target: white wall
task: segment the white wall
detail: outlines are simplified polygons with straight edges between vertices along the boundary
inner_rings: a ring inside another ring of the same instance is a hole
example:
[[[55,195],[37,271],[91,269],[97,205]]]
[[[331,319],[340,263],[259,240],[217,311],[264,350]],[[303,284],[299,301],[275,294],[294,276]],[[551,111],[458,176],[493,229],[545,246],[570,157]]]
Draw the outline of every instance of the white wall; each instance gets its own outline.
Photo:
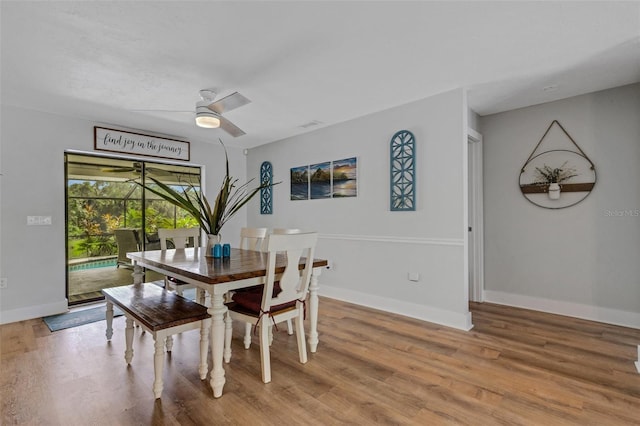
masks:
[[[321,232],[318,255],[332,260],[335,268],[324,272],[321,278],[321,294],[464,329],[471,328],[471,317],[468,311],[468,291],[466,257],[466,149],[467,107],[464,91],[457,90],[434,97],[251,150],[247,160],[238,149],[229,148],[231,170],[234,176],[257,177],[261,161],[268,160],[274,164],[275,180],[284,182],[275,188],[274,215],[260,215],[258,198],[222,230],[226,240],[236,245],[240,226],[298,227]],[[2,147],[1,169],[3,174],[0,201],[1,254],[0,275],[8,278],[9,287],[0,291],[0,324],[65,311],[64,200],[63,152],[67,149],[93,152],[93,126],[102,123],[3,106],[1,135]],[[359,197],[349,199],[289,201],[289,168],[296,166],[351,157],[358,156]],[[389,140],[400,129],[412,130],[417,140],[417,212],[389,212]],[[221,182],[223,161],[218,143],[191,141],[192,163],[207,165],[207,194],[214,194]],[[27,215],[52,215],[53,226],[26,226]],[[28,124],[27,114],[35,114],[40,124],[37,128]],[[408,281],[407,272],[420,272],[420,282]]]
[[[93,152],[93,126],[102,124],[85,120],[3,106],[0,138],[2,145],[1,170],[2,174],[0,226],[1,240],[0,276],[8,278],[8,288],[0,290],[0,324],[63,312],[67,310],[67,302],[65,298],[64,171],[64,150],[69,149]],[[219,187],[224,173],[224,158],[222,147],[216,142],[191,141],[191,163],[205,166],[207,194],[215,194]],[[242,179],[246,174],[245,158],[239,149],[228,148],[229,152],[231,173]],[[244,225],[246,220],[245,214],[241,213],[223,229],[223,235],[235,236],[230,241],[236,245],[240,227]],[[26,218],[31,215],[52,217],[52,226],[26,226]]]
[[[468,126],[469,128],[477,131],[480,125],[480,117],[476,112],[469,108],[468,111]]]
[[[480,118],[481,130],[484,137],[485,251],[485,300],[640,328],[640,83]],[[566,209],[550,210],[537,207],[523,198],[518,186],[519,170],[553,119],[557,119],[595,164],[598,181],[592,193],[582,202]]]
[[[468,290],[465,247],[466,231],[466,131],[467,110],[465,93],[461,89],[250,150],[248,158],[248,171],[257,174],[263,160],[273,164],[275,182],[282,181],[274,190],[274,215],[259,215],[259,200],[254,201],[248,210],[249,226],[293,227],[320,232],[318,256],[330,259],[335,267],[320,276],[320,294],[455,327],[466,329],[471,328],[471,319],[468,309]],[[358,194],[356,198],[290,201],[290,168],[353,156],[358,158]],[[389,141],[396,131],[405,129],[414,133],[417,143],[417,210],[413,212],[390,212],[389,207]],[[407,279],[408,272],[420,272],[420,281],[416,283]]]

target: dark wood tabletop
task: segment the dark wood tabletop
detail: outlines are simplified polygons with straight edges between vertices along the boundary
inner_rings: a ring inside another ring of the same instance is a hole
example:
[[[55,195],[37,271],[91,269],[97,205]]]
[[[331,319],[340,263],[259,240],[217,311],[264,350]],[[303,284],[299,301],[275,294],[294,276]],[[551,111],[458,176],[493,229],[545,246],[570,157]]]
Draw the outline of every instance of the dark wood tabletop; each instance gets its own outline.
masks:
[[[144,265],[154,266],[208,284],[215,284],[265,276],[266,272],[268,254],[259,251],[232,249],[230,258],[220,259],[204,256],[204,248],[187,248],[185,249],[176,249],[163,251],[159,250],[127,253],[127,257]],[[286,258],[278,253],[276,261],[276,273],[283,273],[286,265]],[[314,259],[313,268],[327,266],[327,260],[321,259]],[[303,257],[300,262],[300,269],[304,268],[305,259]]]

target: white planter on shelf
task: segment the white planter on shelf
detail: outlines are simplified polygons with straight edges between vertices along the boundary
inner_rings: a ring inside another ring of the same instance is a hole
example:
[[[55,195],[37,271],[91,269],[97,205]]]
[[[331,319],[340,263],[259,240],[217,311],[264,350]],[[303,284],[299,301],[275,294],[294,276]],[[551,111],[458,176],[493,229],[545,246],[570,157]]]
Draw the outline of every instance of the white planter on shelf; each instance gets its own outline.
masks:
[[[550,183],[548,189],[548,195],[549,199],[556,200],[560,198],[560,194],[561,192],[560,187],[558,183]]]

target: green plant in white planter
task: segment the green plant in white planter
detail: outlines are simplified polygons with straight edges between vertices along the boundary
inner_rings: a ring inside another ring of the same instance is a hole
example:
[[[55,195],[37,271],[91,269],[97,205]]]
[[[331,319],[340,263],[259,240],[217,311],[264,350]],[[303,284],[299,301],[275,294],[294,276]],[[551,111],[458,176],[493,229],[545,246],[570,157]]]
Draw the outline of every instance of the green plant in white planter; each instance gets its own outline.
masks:
[[[176,190],[152,177],[148,177],[157,187],[137,183],[172,204],[185,210],[195,218],[201,229],[208,235],[206,255],[210,255],[210,245],[220,241],[222,227],[230,219],[262,189],[278,184],[265,182],[253,189],[249,190],[249,184],[254,180],[252,179],[242,185],[238,185],[238,179],[230,176],[229,171],[229,163],[226,148],[221,139],[220,141],[225,151],[226,173],[213,205],[211,205],[203,193],[190,184],[180,191]]]
[[[560,183],[564,182],[574,177],[578,176],[576,169],[571,167],[567,167],[568,161],[565,161],[560,167],[552,168],[545,164],[542,168],[538,167],[535,168],[535,183],[541,185],[548,185],[548,194],[549,198],[555,200],[560,198]]]

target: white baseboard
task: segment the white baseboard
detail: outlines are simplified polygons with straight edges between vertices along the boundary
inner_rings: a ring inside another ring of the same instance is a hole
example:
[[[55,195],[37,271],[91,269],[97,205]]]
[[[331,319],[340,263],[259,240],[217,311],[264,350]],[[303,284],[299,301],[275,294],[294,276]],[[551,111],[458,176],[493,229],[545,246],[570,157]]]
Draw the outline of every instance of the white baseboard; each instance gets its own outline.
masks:
[[[640,313],[600,307],[575,303],[515,294],[496,291],[484,290],[484,302],[500,304],[551,313],[579,318],[611,324],[640,329]]]
[[[43,305],[31,306],[28,307],[10,310],[0,312],[0,324],[5,324],[52,315],[63,313],[68,311],[68,302],[66,298],[60,301]]]
[[[417,319],[467,331],[473,327],[471,313],[467,311],[465,314],[439,309],[434,307],[416,304],[382,297],[350,290],[347,290],[322,284],[319,290],[319,294],[326,297],[340,300],[355,304]]]

